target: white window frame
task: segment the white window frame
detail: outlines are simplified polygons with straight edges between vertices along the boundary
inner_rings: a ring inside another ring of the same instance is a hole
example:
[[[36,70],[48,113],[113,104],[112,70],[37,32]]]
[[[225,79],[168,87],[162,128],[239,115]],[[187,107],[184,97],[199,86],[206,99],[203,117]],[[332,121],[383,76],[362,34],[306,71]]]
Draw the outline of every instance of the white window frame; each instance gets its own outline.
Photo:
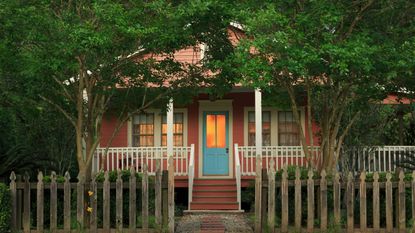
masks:
[[[262,107],[262,111],[269,111],[271,115],[271,123],[270,121],[271,127],[271,137],[270,142],[271,140],[271,146],[278,146],[278,112],[281,111],[293,111],[290,109],[280,109],[273,107]],[[244,107],[244,121],[243,125],[244,129],[244,145],[248,146],[248,112],[253,111],[255,111],[255,107]],[[299,108],[301,125],[304,133],[305,131],[305,111],[304,107],[300,107],[302,108]],[[300,145],[302,145],[301,140],[300,141]]]
[[[161,139],[162,121],[161,110],[159,109],[148,109],[144,112],[149,113],[153,113],[154,115],[154,147],[161,147]],[[187,109],[185,108],[176,108],[172,111],[175,113],[183,113],[183,146],[187,146],[188,144],[188,120]],[[129,119],[128,126],[128,147],[133,147],[132,143],[133,139],[132,129],[133,127],[133,119],[134,115]]]

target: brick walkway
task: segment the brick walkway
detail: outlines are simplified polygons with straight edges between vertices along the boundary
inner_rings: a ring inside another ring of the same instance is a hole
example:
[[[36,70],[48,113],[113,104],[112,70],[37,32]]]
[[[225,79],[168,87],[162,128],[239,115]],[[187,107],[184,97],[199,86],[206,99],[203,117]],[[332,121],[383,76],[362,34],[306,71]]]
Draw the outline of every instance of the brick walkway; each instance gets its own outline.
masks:
[[[183,233],[189,233],[191,232],[202,233],[252,233],[253,231],[246,218],[246,214],[187,214],[177,221],[176,226],[176,232]]]

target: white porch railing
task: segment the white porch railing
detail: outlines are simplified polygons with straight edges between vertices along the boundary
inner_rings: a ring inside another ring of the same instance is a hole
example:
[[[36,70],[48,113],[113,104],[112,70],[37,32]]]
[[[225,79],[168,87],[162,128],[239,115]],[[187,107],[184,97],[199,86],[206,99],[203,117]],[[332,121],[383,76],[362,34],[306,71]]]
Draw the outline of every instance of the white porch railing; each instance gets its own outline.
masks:
[[[237,201],[239,205],[239,210],[241,210],[241,169],[239,155],[239,151],[238,144],[235,144],[235,176],[237,188]]]
[[[395,171],[399,164],[400,163],[404,162],[405,158],[409,152],[415,153],[415,146],[373,146],[369,147],[356,147],[345,149],[344,148],[342,156],[346,156],[346,157],[350,162],[353,168],[358,171],[363,171],[372,172],[376,171],[381,172]]]
[[[92,165],[93,172],[101,170],[108,170],[108,171],[129,169],[130,167],[134,167],[138,172],[142,172],[143,165],[147,163],[149,175],[155,175],[156,167],[156,161],[161,159],[161,170],[167,169],[167,147],[111,147],[109,148],[97,148],[93,158]],[[186,176],[189,172],[189,158],[194,158],[194,146],[193,144],[189,147],[173,147],[173,154],[175,169],[174,176]]]
[[[193,183],[195,174],[194,161],[194,146],[192,143],[191,148],[191,150],[189,164],[188,181],[188,208],[190,211],[190,203],[192,202],[193,188]]]
[[[303,152],[303,148],[300,146],[262,146],[262,167],[269,169],[269,164],[270,160],[274,160],[275,164],[275,169],[278,170],[282,168],[285,165],[305,166],[307,162]],[[239,146],[235,145],[235,154],[239,155],[241,167],[241,175],[248,176],[255,176],[255,167],[256,153],[255,146]],[[318,146],[314,146],[312,150],[313,158],[316,160],[318,160],[320,152],[320,148]]]

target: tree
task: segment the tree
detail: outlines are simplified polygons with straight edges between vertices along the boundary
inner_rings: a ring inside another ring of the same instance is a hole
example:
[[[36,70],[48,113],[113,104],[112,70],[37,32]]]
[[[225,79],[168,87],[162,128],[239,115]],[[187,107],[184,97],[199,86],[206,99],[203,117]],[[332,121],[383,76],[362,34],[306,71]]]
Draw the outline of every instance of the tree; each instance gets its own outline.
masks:
[[[226,51],[230,44],[227,40],[226,26],[228,22],[214,10],[220,9],[220,4],[193,2],[146,1],[134,0],[110,1],[105,0],[88,2],[80,1],[39,1],[2,3],[2,9],[11,10],[12,14],[4,10],[1,20],[6,22],[9,29],[16,25],[19,29],[16,39],[5,36],[8,44],[12,44],[20,56],[18,61],[24,64],[9,77],[17,76],[29,83],[35,83],[39,89],[32,91],[36,96],[61,112],[75,130],[76,154],[80,178],[89,179],[93,154],[100,140],[100,131],[103,115],[111,109],[118,109],[122,114],[121,122],[133,113],[142,111],[155,104],[163,105],[180,90],[194,90],[200,83],[211,83],[201,75],[205,73],[201,64],[181,63],[174,59],[174,51],[202,43],[218,49],[210,51],[211,57],[217,59],[221,51]],[[24,20],[34,26],[13,24]]]
[[[295,119],[300,126],[298,110],[301,106],[306,106],[308,117],[308,132],[312,134],[311,125],[312,113],[320,127],[320,137],[322,153],[320,168],[331,171],[338,162],[342,145],[346,136],[361,112],[368,104],[382,100],[386,95],[386,88],[397,75],[392,77],[391,73],[397,74],[397,67],[391,65],[396,63],[399,49],[413,36],[414,10],[414,3],[407,1],[366,1],[267,1],[261,4],[248,4],[245,10],[239,11],[237,14],[247,33],[247,39],[241,42],[236,59],[243,74],[245,83],[266,91],[282,90],[288,94]],[[308,150],[304,131],[300,128],[301,143],[305,153],[311,162],[311,154]],[[349,113],[350,118],[345,117],[345,112]]]

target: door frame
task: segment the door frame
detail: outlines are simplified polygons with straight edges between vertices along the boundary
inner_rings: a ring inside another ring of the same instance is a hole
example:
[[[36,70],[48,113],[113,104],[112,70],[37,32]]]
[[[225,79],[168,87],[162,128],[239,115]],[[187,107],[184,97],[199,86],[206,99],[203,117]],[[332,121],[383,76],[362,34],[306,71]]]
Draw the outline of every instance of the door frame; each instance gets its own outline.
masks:
[[[210,179],[214,178],[216,179],[233,178],[234,171],[233,166],[234,162],[233,149],[233,110],[232,106],[233,100],[218,100],[214,101],[206,100],[199,100],[199,111],[198,115],[199,121],[199,138],[198,142],[199,146],[198,153],[199,157],[198,162],[199,167],[198,172],[198,177],[202,179]],[[203,124],[204,112],[224,112],[224,111],[228,112],[228,132],[229,154],[229,171],[228,175],[208,175],[204,176],[203,173]]]
[[[227,150],[226,155],[227,153],[227,162],[229,166],[230,155],[229,157],[229,153],[230,146],[229,141],[229,112],[227,111],[203,111],[203,122],[202,129],[203,127],[202,134],[202,142],[203,160],[205,159],[204,157],[207,149],[206,144],[206,140],[207,140],[206,136],[207,130],[205,121],[207,117],[207,115],[225,115],[225,127],[226,127],[225,131],[225,135],[227,135],[227,138],[225,138],[226,142],[225,151]],[[202,167],[202,173],[206,176],[225,176],[225,173],[221,174],[205,174],[205,167]],[[226,175],[228,175],[230,171],[228,167]]]

